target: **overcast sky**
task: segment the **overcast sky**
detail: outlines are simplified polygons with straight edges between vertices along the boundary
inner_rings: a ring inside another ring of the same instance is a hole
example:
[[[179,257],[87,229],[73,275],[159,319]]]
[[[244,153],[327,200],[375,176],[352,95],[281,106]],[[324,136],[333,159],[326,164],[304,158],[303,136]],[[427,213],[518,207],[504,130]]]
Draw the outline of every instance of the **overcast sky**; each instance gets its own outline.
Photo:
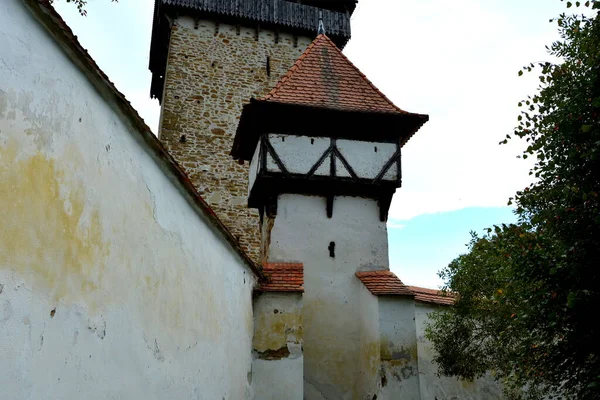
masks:
[[[406,283],[434,287],[441,283],[435,273],[464,250],[471,229],[480,230],[491,224],[511,220],[511,213],[506,204],[509,197],[529,183],[528,163],[516,158],[523,144],[497,145],[515,125],[518,110],[517,102],[537,87],[537,74],[516,75],[520,67],[534,61],[549,60],[544,47],[557,38],[556,25],[548,22],[564,10],[564,2],[552,0],[361,0],[352,19],[352,39],[343,51],[370,80],[398,106],[406,110],[430,115],[430,120],[403,148],[403,186],[396,194],[390,212],[390,262],[393,269]],[[159,103],[149,98],[150,74],[147,68],[153,5],[153,0],[120,0],[118,4],[105,0],[89,0],[87,17],[79,16],[75,7],[64,0],[56,0],[56,7],[99,65],[129,100],[156,133],[158,124]]]
[[[353,21],[353,39],[345,50],[350,59],[401,108],[430,115],[430,120],[403,149],[404,186],[396,197],[391,212],[393,218],[407,219],[421,214],[454,210],[475,206],[504,206],[509,196],[528,183],[527,164],[516,158],[520,146],[498,146],[498,142],[511,132],[516,120],[518,101],[537,86],[535,75],[518,78],[518,68],[529,62],[548,59],[544,46],[556,38],[556,25],[548,22],[550,18],[559,14],[564,6],[557,0],[369,0],[361,2]]]

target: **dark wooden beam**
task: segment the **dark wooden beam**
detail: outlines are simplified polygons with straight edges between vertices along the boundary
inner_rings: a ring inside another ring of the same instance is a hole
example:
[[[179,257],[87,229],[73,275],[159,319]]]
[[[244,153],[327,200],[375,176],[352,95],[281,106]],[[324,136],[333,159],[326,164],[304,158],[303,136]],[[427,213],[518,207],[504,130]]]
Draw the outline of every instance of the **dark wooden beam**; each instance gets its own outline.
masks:
[[[332,219],[333,211],[334,196],[329,194],[326,198],[326,205],[327,217]]]
[[[379,208],[380,220],[382,222],[386,222],[388,218],[389,208],[391,204],[392,196],[383,196],[378,199]]]
[[[386,163],[379,173],[378,174],[374,179],[373,182],[376,183],[380,181],[390,168],[391,166],[396,164],[397,166],[398,161],[400,158],[400,148],[398,147],[396,151],[392,156]]]

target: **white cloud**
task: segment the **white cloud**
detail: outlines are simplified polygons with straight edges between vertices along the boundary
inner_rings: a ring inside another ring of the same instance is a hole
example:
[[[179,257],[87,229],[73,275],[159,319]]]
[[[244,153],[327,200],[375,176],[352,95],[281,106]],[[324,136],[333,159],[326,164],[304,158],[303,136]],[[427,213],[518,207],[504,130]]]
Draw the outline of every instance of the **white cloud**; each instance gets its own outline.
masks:
[[[529,62],[548,59],[544,47],[556,37],[556,26],[548,23],[549,18],[557,15],[564,5],[543,0],[529,0],[527,6],[515,1],[495,2],[460,0],[451,2],[436,0],[407,1],[371,0],[361,2],[353,20],[353,38],[345,50],[350,59],[397,105],[410,111],[430,114],[430,120],[403,148],[403,187],[397,192],[390,211],[391,218],[405,220],[421,214],[449,211],[475,206],[504,206],[514,192],[530,183],[528,172],[531,163],[516,158],[524,146],[521,142],[499,147],[498,142],[511,133],[516,121],[518,101],[537,87],[537,77],[533,75],[518,78],[517,70]]]
[[[406,224],[402,224],[394,221],[392,220],[388,220],[387,224],[387,228],[390,229],[402,229],[406,227]]]
[[[515,125],[518,101],[537,86],[535,75],[518,79],[517,71],[523,64],[548,58],[543,47],[556,37],[556,27],[547,21],[563,11],[564,4],[558,1],[538,0],[508,0],[502,1],[464,0],[360,0],[352,21],[353,37],[345,50],[350,59],[397,105],[406,110],[429,114],[431,119],[405,146],[403,154],[403,187],[397,193],[390,210],[390,217],[405,220],[421,214],[448,211],[474,206],[503,206],[511,194],[531,182],[527,173],[530,163],[515,159],[523,145],[515,143],[505,146],[497,145]],[[160,111],[157,100],[149,100],[150,74],[147,67],[153,2],[148,0],[127,0],[117,3],[101,0],[88,3],[88,18],[79,17],[73,5],[61,0],[56,3],[59,10],[98,63],[156,133]]]

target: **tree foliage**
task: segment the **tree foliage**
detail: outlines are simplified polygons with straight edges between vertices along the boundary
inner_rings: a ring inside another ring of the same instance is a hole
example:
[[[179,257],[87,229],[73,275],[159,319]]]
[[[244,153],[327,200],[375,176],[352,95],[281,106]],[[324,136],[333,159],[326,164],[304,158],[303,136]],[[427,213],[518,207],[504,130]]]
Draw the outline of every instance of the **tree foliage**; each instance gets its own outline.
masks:
[[[87,12],[86,8],[88,1],[86,0],[65,0],[67,4],[68,3],[72,3],[75,7],[76,5],[77,9],[81,16],[87,16]],[[51,4],[55,2],[57,0],[49,0]],[[118,0],[110,0],[113,2],[118,2]]]
[[[457,258],[439,274],[446,283],[445,289],[460,294],[454,308],[433,313],[427,334],[438,354],[435,359],[441,374],[469,379],[481,376],[488,371],[502,381],[508,397],[536,399],[548,396],[582,399],[600,399],[600,332],[598,321],[600,301],[600,79],[600,0],[583,3],[566,2],[567,7],[586,6],[593,16],[561,14],[556,21],[561,39],[548,47],[548,52],[562,61],[558,64],[546,63],[530,64],[518,73],[539,71],[540,85],[536,93],[520,102],[521,111],[513,135],[527,142],[522,158],[535,157],[537,162],[530,172],[535,181],[508,202],[515,205],[519,223],[492,227],[481,237],[473,234],[468,253]],[[503,144],[512,138],[508,134]]]

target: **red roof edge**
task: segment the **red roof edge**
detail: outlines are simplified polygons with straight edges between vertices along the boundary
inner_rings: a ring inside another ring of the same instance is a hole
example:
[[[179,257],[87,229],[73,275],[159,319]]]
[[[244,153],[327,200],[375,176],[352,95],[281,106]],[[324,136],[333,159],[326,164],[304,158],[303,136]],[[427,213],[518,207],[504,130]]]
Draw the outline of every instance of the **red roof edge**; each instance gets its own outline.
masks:
[[[397,106],[384,94],[357,68],[335,44],[326,34],[319,34],[296,61],[288,71],[280,80],[272,90],[265,96],[257,100],[260,101],[267,101],[275,96],[278,91],[294,74],[301,66],[307,55],[310,54],[319,42],[323,40],[332,48],[347,62],[350,67],[354,69],[357,73],[369,86],[400,114],[409,114],[409,112],[401,109]]]
[[[458,297],[454,294],[446,292],[436,289],[431,289],[414,286],[409,286],[410,290],[412,290],[415,294],[415,300],[418,301],[432,304],[448,306],[454,304],[457,298]]]
[[[134,129],[139,132],[143,140],[153,151],[155,156],[165,163],[168,171],[184,188],[192,203],[201,210],[204,216],[219,230],[248,266],[258,277],[262,277],[261,271],[240,246],[238,242],[227,228],[197,191],[187,175],[166,149],[125,97],[115,86],[79,42],[70,28],[54,8],[48,0],[22,0],[26,5],[45,27],[63,49],[69,58],[80,68],[103,97],[110,96],[124,116],[128,118]]]
[[[263,273],[264,277],[259,284],[256,290],[258,292],[293,292],[304,293],[304,286],[303,263],[290,263],[276,262],[274,263],[267,263],[263,264]]]
[[[372,88],[385,100],[400,113],[405,114],[411,114],[411,113],[402,109],[397,106],[382,92],[372,83],[370,79],[368,79],[366,75],[362,73],[350,59],[332,42],[330,38],[324,35],[326,40],[330,42],[342,58],[346,60],[349,64],[368,84]]]
[[[381,270],[377,271],[368,271],[356,272],[356,275],[371,293],[376,296],[386,295],[403,296],[414,296],[415,294],[392,272],[388,270]]]

